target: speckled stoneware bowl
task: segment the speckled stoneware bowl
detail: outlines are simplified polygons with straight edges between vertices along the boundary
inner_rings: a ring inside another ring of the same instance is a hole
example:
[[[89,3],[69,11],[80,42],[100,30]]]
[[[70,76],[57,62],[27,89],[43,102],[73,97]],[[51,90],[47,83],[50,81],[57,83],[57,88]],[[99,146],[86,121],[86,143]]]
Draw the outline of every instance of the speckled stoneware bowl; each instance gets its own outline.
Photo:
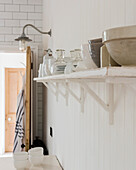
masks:
[[[136,65],[136,25],[132,26],[121,27],[109,29],[103,32],[102,39],[103,42],[106,46],[108,51],[111,56],[118,64],[123,65]]]

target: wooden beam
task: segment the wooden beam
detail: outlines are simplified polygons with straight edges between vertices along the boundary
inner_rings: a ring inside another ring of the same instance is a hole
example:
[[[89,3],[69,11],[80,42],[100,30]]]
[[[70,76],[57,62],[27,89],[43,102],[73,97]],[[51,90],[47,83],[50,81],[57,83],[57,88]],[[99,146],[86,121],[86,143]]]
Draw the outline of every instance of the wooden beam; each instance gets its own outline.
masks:
[[[26,141],[25,144],[26,145],[25,150],[28,151],[30,147],[30,119],[31,115],[30,117],[31,109],[31,48],[29,47],[27,47],[26,60],[26,123],[25,138]]]

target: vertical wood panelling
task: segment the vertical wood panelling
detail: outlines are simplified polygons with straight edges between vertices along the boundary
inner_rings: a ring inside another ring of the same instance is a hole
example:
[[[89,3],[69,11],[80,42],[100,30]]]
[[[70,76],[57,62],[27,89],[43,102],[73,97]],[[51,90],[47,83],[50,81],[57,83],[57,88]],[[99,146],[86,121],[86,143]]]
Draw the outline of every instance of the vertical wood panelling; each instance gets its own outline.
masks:
[[[125,161],[124,159],[125,165],[125,170],[130,169],[130,170],[132,169],[133,170],[133,108],[128,106],[130,106],[130,100],[132,100],[132,104],[131,105],[133,106],[134,97],[135,97],[130,90],[125,90],[125,110],[124,112],[125,120],[124,124],[125,130],[124,129],[125,137],[124,141],[125,147]]]
[[[126,25],[135,25],[136,23],[136,14],[135,16],[136,10],[135,12],[136,1],[134,0],[125,0],[126,4],[126,11],[125,16],[126,22],[125,20]]]
[[[65,104],[65,100],[60,95],[57,103],[56,98],[48,91],[47,116],[48,132],[51,125],[54,130],[54,137],[47,136],[48,146],[50,154],[55,154],[57,155],[65,170],[136,170],[136,163],[135,159],[136,155],[136,109],[135,105],[136,103],[135,94],[128,88],[126,88],[121,85],[115,85],[114,99],[115,101],[114,125],[110,126],[109,123],[109,114],[103,110],[90,95],[86,94],[85,107],[85,112],[82,114],[80,110],[80,105],[70,94],[68,108]],[[82,43],[87,43],[88,39],[101,37],[103,30],[113,27],[122,26],[136,23],[136,14],[135,10],[136,2],[135,0],[74,0],[65,1],[61,0],[44,0],[46,4],[50,1],[50,7],[51,11],[47,10],[46,14],[46,6],[44,6],[46,17],[44,18],[51,20],[45,23],[51,23],[53,35],[51,38],[50,42],[47,42],[54,51],[58,48],[64,48],[67,56],[70,49],[79,48]],[[96,91],[100,97],[107,101],[106,86],[104,83],[89,83],[90,87]],[[72,83],[69,87],[78,94],[80,93],[79,85]]]
[[[125,5],[125,0],[118,0],[120,1],[116,0],[111,0],[110,3],[110,17],[111,25],[109,26],[114,27],[124,26],[125,24],[125,11],[126,5],[125,7],[126,3]]]
[[[87,95],[85,103],[85,113],[81,113],[79,105],[70,95],[69,102],[69,107],[65,106],[65,102],[61,96],[59,96],[59,102],[56,104],[55,97],[50,94],[51,98],[49,96],[48,100],[52,99],[52,102],[48,104],[48,108],[50,111],[50,115],[48,118],[48,123],[53,127],[54,131],[54,137],[52,138],[48,136],[48,145],[51,154],[53,153],[57,155],[65,169],[68,170],[76,169],[81,170],[84,168],[87,170],[134,170],[135,164],[134,157],[133,157],[136,153],[134,142],[135,140],[135,133],[134,117],[136,117],[134,109],[135,105],[135,95],[129,90],[131,89],[122,90],[121,96],[118,100],[120,93],[123,88],[121,85],[115,85],[115,101],[118,101],[118,103],[115,110],[114,125],[110,126],[109,123],[109,115],[95,102],[91,96]],[[105,84],[90,83],[90,87],[96,90],[100,96],[106,100],[106,88]],[[71,84],[71,88],[79,93],[79,89],[78,85]],[[132,103],[128,102],[132,99]],[[51,106],[55,106],[50,109]]]
[[[136,106],[135,108],[136,104],[136,97],[133,102],[132,106],[134,110],[132,111],[134,111],[133,114],[133,169],[136,169],[136,163],[135,159],[136,155],[136,144],[135,146],[136,142],[136,113],[135,115],[136,111]]]

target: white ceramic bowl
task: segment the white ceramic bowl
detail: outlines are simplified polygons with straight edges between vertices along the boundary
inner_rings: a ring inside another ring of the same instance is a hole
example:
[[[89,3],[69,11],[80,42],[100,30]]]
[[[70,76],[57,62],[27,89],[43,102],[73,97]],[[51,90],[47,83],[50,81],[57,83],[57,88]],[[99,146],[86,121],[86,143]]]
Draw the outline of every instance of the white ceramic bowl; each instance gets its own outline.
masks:
[[[39,156],[29,156],[29,161],[30,159],[31,164],[36,165],[34,166],[42,164],[43,159],[43,155]]]
[[[24,160],[20,161],[18,160],[14,160],[14,167],[17,169],[23,169],[27,167],[28,161],[29,160]]]
[[[103,32],[103,37],[102,35],[103,42],[106,46],[108,51],[111,56],[118,64],[123,65],[136,65],[136,25],[132,26],[122,27],[110,29]]]
[[[23,160],[27,160],[28,158],[28,153],[26,152],[15,152],[13,155],[13,159],[16,160],[21,160],[19,161]]]
[[[43,148],[41,147],[35,147],[37,148],[33,148],[28,151],[28,152],[30,156],[39,156],[43,155]]]

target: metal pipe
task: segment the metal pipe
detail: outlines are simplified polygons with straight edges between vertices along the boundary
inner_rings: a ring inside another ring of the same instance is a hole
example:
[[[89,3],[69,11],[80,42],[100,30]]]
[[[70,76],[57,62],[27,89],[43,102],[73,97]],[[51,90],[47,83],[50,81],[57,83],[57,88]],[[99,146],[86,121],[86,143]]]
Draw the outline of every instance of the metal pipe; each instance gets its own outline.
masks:
[[[26,24],[23,28],[23,34],[25,34],[25,28],[29,26],[33,28],[39,32],[39,33],[43,34],[47,34],[51,36],[51,28],[49,32],[44,32],[38,29],[38,28],[31,24]]]

